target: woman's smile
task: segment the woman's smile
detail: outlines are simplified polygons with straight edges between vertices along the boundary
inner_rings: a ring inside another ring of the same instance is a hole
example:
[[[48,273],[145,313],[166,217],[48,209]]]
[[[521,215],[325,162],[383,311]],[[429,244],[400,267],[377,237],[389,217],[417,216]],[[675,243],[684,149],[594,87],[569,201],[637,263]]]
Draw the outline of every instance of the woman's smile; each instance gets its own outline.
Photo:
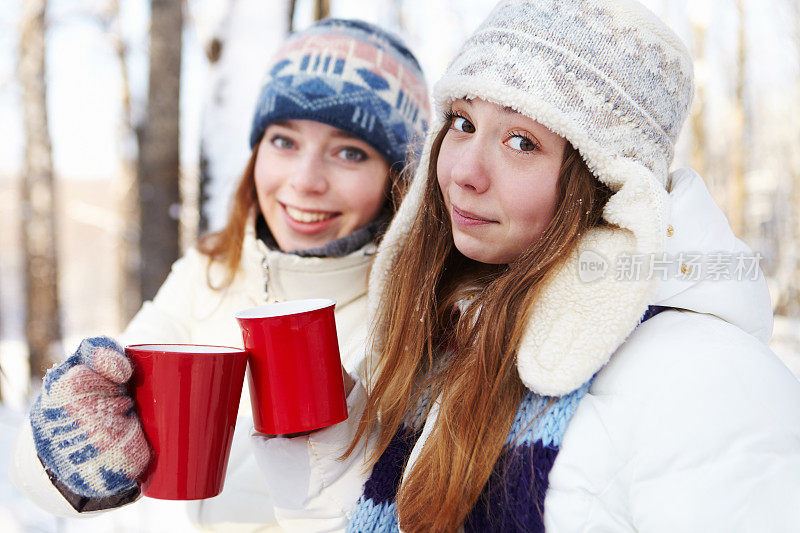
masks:
[[[334,240],[343,237],[368,224],[379,214],[386,201],[389,164],[373,147],[341,130],[322,123],[306,120],[289,120],[272,123],[265,131],[256,159],[255,180],[259,206],[272,234],[281,250],[290,251],[322,247]]]
[[[288,217],[295,222],[304,223],[315,223],[329,220],[341,214],[336,212],[298,208],[285,204],[281,204],[283,207]]]

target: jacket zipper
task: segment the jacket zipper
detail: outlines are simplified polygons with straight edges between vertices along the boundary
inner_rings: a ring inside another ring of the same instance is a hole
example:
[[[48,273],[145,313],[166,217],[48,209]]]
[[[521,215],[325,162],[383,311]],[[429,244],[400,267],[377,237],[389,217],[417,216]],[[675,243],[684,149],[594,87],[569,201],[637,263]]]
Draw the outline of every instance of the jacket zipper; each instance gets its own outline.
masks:
[[[266,303],[268,302],[269,294],[269,282],[270,278],[269,265],[269,261],[267,255],[265,254],[262,259],[261,263],[264,275],[263,292],[263,302]]]

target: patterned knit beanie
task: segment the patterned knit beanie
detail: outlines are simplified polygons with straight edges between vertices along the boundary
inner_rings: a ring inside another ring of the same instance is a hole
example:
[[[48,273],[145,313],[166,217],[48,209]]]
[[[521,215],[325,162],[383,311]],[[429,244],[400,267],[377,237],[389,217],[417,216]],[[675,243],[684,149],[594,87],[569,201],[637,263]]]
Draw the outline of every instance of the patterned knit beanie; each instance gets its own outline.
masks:
[[[425,80],[417,60],[399,39],[376,26],[362,21],[335,19],[325,19],[305,30],[291,35],[276,55],[258,99],[250,137],[251,149],[257,145],[268,125],[279,120],[302,119],[318,121],[340,129],[370,144],[393,166],[404,162],[407,143],[424,136],[429,120],[429,99]]]
[[[448,111],[454,99],[469,97],[482,98],[511,108],[536,120],[568,140],[580,151],[592,171],[615,191],[623,182],[605,171],[612,159],[626,158],[639,163],[651,171],[655,178],[665,183],[676,140],[689,108],[693,92],[692,60],[683,43],[651,12],[634,0],[508,0],[500,3],[462,47],[435,88],[434,95],[438,112]]]
[[[668,198],[665,187],[677,137],[688,112],[693,92],[692,60],[678,37],[651,12],[634,0],[502,0],[463,46],[433,90],[436,113],[414,181],[381,245],[370,280],[370,317],[375,317],[382,288],[390,274],[396,251],[404,241],[423,198],[431,145],[453,100],[478,98],[509,107],[533,119],[568,140],[577,149],[595,176],[614,191],[602,213],[609,226],[595,228],[581,236],[576,250],[551,276],[530,311],[530,320],[516,357],[520,376],[528,388],[542,394],[559,395],[575,390],[602,367],[639,321],[658,290],[658,280],[644,269],[637,279],[620,281],[611,274],[587,281],[580,278],[581,262],[590,256],[607,265],[625,255],[652,258],[663,252],[667,233]],[[596,318],[577,325],[565,311],[569,309],[593,309]],[[378,333],[373,354],[379,352],[383,343]]]

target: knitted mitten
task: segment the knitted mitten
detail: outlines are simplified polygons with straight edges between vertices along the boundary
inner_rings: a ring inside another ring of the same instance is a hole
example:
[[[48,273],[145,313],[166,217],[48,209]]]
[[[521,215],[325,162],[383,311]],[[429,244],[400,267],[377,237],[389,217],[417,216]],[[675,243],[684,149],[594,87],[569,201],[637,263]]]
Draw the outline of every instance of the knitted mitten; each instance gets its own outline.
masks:
[[[61,364],[50,369],[44,378],[42,391],[31,409],[30,418],[37,453],[55,485],[77,510],[93,510],[104,507],[83,508],[89,499],[112,501],[108,506],[117,506],[133,500],[139,495],[136,480],[143,472],[150,459],[150,452],[141,427],[133,408],[133,400],[126,394],[125,383],[132,375],[132,366],[119,345],[108,337],[97,337],[83,340],[75,354]]]

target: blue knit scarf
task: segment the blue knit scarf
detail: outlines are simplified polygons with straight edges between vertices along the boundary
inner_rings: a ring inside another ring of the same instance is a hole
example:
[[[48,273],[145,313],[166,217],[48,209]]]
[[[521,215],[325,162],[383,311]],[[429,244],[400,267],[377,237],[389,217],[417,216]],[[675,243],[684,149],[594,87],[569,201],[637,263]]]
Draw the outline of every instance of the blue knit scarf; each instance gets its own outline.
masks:
[[[592,378],[578,389],[561,397],[547,397],[528,391],[518,406],[514,421],[505,442],[504,448],[485,487],[464,522],[464,532],[502,531],[507,532],[544,532],[543,518],[545,497],[549,483],[548,477],[557,456],[565,431],[580,402],[591,386]],[[402,424],[374,467],[355,509],[347,531],[357,532],[380,532],[399,531],[395,500],[402,478],[404,468],[413,448],[421,433],[421,424]],[[663,311],[663,307],[651,306],[642,318],[641,323]]]

